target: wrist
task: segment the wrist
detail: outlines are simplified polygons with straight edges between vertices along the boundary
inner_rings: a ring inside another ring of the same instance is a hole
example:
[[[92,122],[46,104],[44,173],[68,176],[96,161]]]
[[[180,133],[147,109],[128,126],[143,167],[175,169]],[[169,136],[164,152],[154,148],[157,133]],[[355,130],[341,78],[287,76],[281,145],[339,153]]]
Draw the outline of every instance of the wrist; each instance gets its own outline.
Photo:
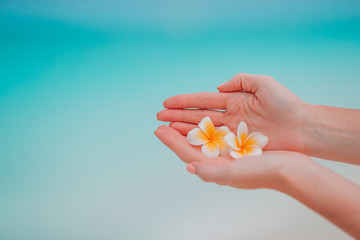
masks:
[[[355,164],[360,164],[359,157],[360,151],[359,147],[360,139],[360,125],[358,124],[360,120],[360,111],[355,109],[349,109],[318,105],[305,104],[302,130],[301,137],[303,141],[301,152],[307,155],[327,159]]]
[[[298,122],[297,132],[297,136],[299,136],[297,149],[296,151],[304,154],[310,156],[314,156],[313,153],[317,147],[318,141],[318,136],[320,135],[319,130],[320,130],[317,126],[316,121],[318,121],[320,116],[319,115],[319,110],[316,105],[306,103],[302,101],[301,107],[301,111],[300,118]]]
[[[267,166],[268,172],[268,177],[263,182],[265,185],[261,187],[276,190],[285,193],[290,194],[289,190],[292,189],[292,183],[302,175],[309,175],[311,174],[316,175],[313,171],[318,164],[314,162],[311,158],[303,154],[297,152],[285,151],[269,151],[264,154],[263,159]],[[275,157],[271,155],[275,153]],[[265,158],[269,156],[269,159]]]
[[[305,161],[303,162],[290,162],[289,164],[285,164],[279,172],[281,182],[276,190],[284,193],[292,197],[329,220],[357,239],[360,238],[360,232],[358,226],[360,219],[360,190],[359,186],[340,176],[329,169],[313,161]]]
[[[321,128],[318,123],[324,122],[323,121],[321,115],[321,110],[318,105],[306,104],[307,108],[306,106],[304,113],[303,139],[304,137],[303,153],[309,155],[314,156],[314,153],[317,152],[319,141],[321,139],[318,139],[321,134],[320,135]]]
[[[282,126],[283,130],[284,138],[280,139],[282,148],[278,150],[294,151],[300,153],[308,155],[308,140],[311,136],[311,130],[309,130],[309,115],[311,115],[313,105],[306,103],[300,100],[296,104],[296,110],[290,115],[292,115],[291,119],[287,119],[287,121]]]
[[[309,157],[305,155],[298,153],[293,152],[293,156],[285,161],[283,162],[282,166],[278,169],[277,173],[278,179],[277,183],[274,187],[274,189],[296,198],[297,198],[296,194],[300,193],[299,189],[299,184],[306,182],[304,180],[308,182],[316,181],[316,179],[319,175],[319,173],[323,167],[315,162]]]

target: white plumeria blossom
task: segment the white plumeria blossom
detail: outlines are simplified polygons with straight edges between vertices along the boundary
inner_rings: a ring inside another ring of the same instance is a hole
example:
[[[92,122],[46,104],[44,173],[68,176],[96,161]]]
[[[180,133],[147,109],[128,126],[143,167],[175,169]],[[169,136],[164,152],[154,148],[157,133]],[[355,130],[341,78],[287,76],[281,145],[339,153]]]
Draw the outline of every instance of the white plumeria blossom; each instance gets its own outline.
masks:
[[[254,132],[248,135],[248,131],[247,126],[245,122],[240,122],[237,129],[237,136],[231,132],[227,134],[224,138],[226,142],[231,148],[229,152],[232,157],[236,159],[246,156],[262,155],[262,148],[265,147],[268,142],[268,137],[263,134],[259,132]]]
[[[219,127],[215,129],[214,125],[209,117],[206,117],[201,120],[199,124],[198,123],[199,128],[192,129],[187,136],[187,140],[190,144],[195,145],[202,145],[201,151],[209,158],[214,158],[218,157],[220,153],[225,154],[229,152],[229,147],[225,142],[224,138],[230,131],[228,127],[224,126]]]

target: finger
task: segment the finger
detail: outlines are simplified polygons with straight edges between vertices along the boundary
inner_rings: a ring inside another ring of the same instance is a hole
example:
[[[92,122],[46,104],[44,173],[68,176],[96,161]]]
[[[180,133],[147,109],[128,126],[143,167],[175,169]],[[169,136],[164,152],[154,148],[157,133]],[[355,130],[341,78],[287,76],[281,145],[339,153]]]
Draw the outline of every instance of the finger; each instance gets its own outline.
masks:
[[[195,161],[203,161],[204,157],[204,156],[199,150],[192,146],[187,142],[185,137],[175,130],[167,126],[161,125],[163,126],[158,127],[158,128],[154,133],[162,142],[163,143],[173,151],[175,152],[177,156],[183,160],[184,162],[189,163]]]
[[[245,91],[253,93],[257,93],[256,92],[259,88],[265,84],[268,84],[270,78],[271,80],[272,78],[267,76],[243,73],[238,73],[240,74],[237,74],[228,81],[222,84],[217,89],[221,92],[230,92]]]
[[[215,126],[216,125],[223,125],[223,120],[222,122],[224,112],[214,110],[210,110],[188,109],[167,109],[159,112],[157,115],[158,120],[168,122],[183,122],[187,123],[198,124],[203,118],[207,116],[211,119]]]
[[[190,108],[213,109],[225,109],[228,96],[227,94],[214,92],[199,92],[201,93],[184,94],[171,97],[164,101],[164,107],[167,108]]]
[[[185,136],[187,136],[190,130],[195,129],[193,128],[198,128],[199,126],[195,124],[192,124],[180,122],[173,122],[169,124],[170,127],[176,130],[181,134]]]
[[[174,129],[178,131],[181,134],[185,136],[187,136],[188,132],[193,129],[198,127],[198,125],[194,124],[185,123],[181,122],[171,122],[169,126]]]
[[[208,161],[203,161],[205,162],[195,162],[188,164],[187,169],[189,169],[193,171],[192,173],[194,173],[200,177],[203,181],[208,182],[213,182],[222,185],[228,185],[230,173],[229,163],[224,161],[220,163],[216,163]]]

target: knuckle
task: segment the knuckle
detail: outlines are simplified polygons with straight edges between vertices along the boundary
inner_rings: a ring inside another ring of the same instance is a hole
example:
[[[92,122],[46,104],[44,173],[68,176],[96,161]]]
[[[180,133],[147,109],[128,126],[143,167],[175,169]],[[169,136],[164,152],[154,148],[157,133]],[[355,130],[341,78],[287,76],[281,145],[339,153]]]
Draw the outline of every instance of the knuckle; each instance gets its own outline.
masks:
[[[251,75],[252,74],[246,73],[238,73],[237,76],[239,79],[242,79],[247,77]]]
[[[243,75],[247,73],[238,73],[234,76],[238,77],[242,77],[245,76]]]
[[[268,81],[271,80],[276,80],[272,77],[267,75],[261,75],[261,78]]]

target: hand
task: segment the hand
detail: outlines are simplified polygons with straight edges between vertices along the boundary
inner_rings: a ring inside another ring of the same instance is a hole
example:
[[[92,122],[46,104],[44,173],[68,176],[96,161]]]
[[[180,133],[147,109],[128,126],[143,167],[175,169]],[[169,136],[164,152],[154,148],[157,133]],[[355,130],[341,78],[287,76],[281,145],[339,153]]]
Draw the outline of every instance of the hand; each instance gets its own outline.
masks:
[[[185,135],[190,129],[195,128],[202,118],[209,116],[216,126],[224,125],[229,127],[231,131],[235,132],[240,121],[244,121],[248,124],[250,132],[257,131],[261,132],[269,137],[269,143],[264,150],[287,150],[303,152],[304,144],[302,134],[304,109],[306,104],[290,91],[278,82],[272,78],[267,76],[247,74],[242,73],[235,75],[232,79],[218,87],[219,93],[208,92],[180,95],[169,98],[164,103],[165,110],[158,113],[158,119],[162,121],[173,122],[170,126]],[[194,109],[185,109],[187,108],[196,108]],[[226,110],[220,111],[214,109]]]
[[[187,169],[191,172],[196,174],[205,181],[245,189],[266,188],[278,190],[296,199],[323,216],[335,224],[355,238],[360,240],[360,231],[359,227],[360,217],[360,187],[319,164],[315,163],[311,158],[299,153],[280,151],[269,151],[260,156],[254,156],[231,160],[227,157],[221,157],[214,159],[210,159],[201,153],[199,149],[190,145],[180,133],[168,126],[160,126],[154,133],[159,139],[179,156],[184,162],[188,163]]]
[[[161,126],[155,131],[155,135],[167,146],[172,150],[186,163],[188,163],[187,168],[189,172],[197,175],[206,182],[214,182],[221,185],[228,185],[233,187],[245,189],[266,188],[281,190],[284,188],[284,176],[283,172],[289,167],[294,168],[295,165],[304,166],[313,161],[308,157],[300,153],[281,151],[270,151],[266,152],[261,156],[255,156],[247,157],[235,160],[228,156],[224,156],[209,159],[205,155],[201,153],[200,149],[187,143],[186,138],[174,129],[167,126]]]

